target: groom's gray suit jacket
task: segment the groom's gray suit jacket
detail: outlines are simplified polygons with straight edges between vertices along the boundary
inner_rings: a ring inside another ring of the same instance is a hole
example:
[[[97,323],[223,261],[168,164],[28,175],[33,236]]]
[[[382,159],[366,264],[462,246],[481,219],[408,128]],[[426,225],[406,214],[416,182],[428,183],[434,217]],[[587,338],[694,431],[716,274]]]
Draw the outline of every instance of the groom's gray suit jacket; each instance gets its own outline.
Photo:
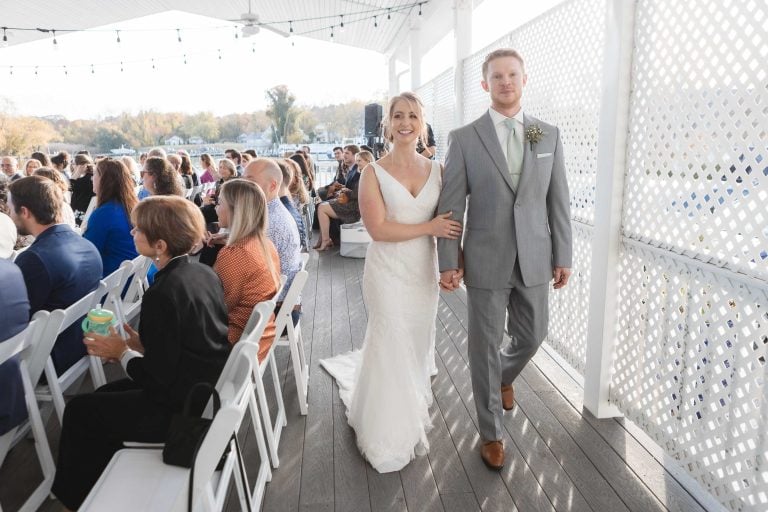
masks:
[[[569,194],[564,165],[562,145],[558,128],[524,114],[524,129],[537,124],[543,132],[541,139],[533,145],[524,137],[524,156],[517,194],[513,190],[505,157],[499,142],[490,114],[486,112],[479,119],[450,133],[438,214],[453,211],[453,219],[463,223],[466,208],[463,249],[464,255],[465,283],[473,288],[500,289],[509,287],[517,258],[525,287],[548,283],[553,278],[553,267],[572,267],[572,237],[570,219]],[[441,271],[458,268],[459,241],[438,238],[439,267]]]

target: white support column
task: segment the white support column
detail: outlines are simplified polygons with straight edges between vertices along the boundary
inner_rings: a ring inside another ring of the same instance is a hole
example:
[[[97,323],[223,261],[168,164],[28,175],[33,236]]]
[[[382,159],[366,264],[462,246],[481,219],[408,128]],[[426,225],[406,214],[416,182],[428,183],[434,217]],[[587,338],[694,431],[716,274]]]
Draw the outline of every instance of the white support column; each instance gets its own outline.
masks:
[[[610,373],[616,329],[616,305],[623,197],[631,79],[631,70],[636,0],[606,0],[607,6],[602,84],[602,100],[599,130],[595,203],[595,218],[590,291],[590,309],[588,323],[584,388],[584,407],[598,418],[616,417],[623,415],[609,400]]]
[[[455,50],[454,73],[454,126],[460,126],[464,124],[463,115],[464,80],[463,79],[463,60],[471,54],[472,40],[472,14],[473,12],[471,0],[454,0],[454,24]]]
[[[399,76],[397,73],[397,61],[394,55],[388,56],[388,71],[389,93],[389,97],[396,96],[399,92]]]
[[[423,55],[421,39],[421,31],[418,21],[413,21],[409,32],[410,54],[411,90],[415,91],[422,85],[421,80],[421,64]]]

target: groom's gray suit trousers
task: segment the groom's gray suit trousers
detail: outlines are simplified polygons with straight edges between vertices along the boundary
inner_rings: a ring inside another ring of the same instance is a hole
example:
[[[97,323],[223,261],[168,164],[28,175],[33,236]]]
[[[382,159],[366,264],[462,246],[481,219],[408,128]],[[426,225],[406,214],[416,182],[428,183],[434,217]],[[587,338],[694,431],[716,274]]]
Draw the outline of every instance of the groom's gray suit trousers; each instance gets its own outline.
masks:
[[[519,267],[516,263],[510,288],[486,289],[467,286],[468,312],[468,354],[480,434],[484,441],[499,440],[503,438],[503,413],[500,392],[501,384],[511,384],[536,352],[547,334],[549,283],[528,287],[524,287],[520,273]],[[507,330],[512,340],[503,348],[505,313],[509,313]]]

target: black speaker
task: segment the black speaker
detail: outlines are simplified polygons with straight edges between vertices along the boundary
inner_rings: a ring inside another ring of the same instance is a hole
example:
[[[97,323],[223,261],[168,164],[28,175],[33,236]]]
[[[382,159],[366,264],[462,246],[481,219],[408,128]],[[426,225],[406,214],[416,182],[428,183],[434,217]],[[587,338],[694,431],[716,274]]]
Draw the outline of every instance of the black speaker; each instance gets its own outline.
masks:
[[[369,104],[365,106],[365,120],[364,125],[366,137],[377,137],[381,135],[382,107],[380,104],[373,103],[375,104]]]

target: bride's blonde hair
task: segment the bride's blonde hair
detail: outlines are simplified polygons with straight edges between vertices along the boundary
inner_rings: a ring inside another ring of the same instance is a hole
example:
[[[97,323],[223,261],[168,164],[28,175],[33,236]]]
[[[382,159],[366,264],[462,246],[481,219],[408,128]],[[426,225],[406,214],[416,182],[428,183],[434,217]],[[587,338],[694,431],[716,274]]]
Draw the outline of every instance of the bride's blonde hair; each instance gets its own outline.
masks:
[[[423,104],[418,95],[412,92],[407,91],[393,97],[389,101],[387,114],[382,122],[384,138],[391,144],[394,138],[390,127],[394,113],[395,105],[401,100],[408,103],[409,107],[416,115],[419,122],[419,134],[418,139],[426,148],[427,142],[427,130],[426,123],[424,119],[424,109]]]

